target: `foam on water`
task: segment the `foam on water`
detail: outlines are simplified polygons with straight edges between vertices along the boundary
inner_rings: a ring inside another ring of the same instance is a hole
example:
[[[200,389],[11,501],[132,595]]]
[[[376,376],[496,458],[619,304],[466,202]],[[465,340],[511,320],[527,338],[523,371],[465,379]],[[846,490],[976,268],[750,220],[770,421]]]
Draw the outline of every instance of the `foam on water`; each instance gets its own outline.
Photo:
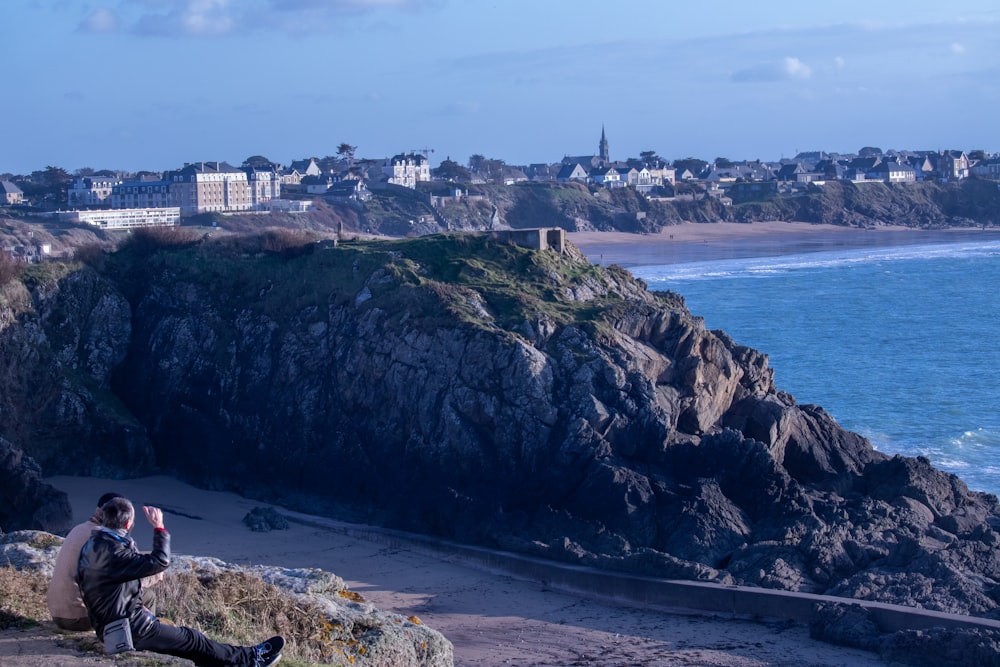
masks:
[[[731,259],[727,260],[660,265],[634,266],[629,268],[634,274],[650,283],[669,280],[710,280],[755,275],[766,276],[796,271],[837,268],[863,264],[953,258],[993,257],[1000,254],[1000,240],[986,242],[901,246],[828,251],[773,257]]]
[[[655,289],[670,289],[683,295],[691,312],[705,318],[707,327],[725,329],[736,341],[768,353],[777,386],[803,403],[820,404],[844,426],[867,437],[882,452],[928,457],[936,466],[960,475],[971,488],[1000,493],[1000,414],[995,407],[1000,393],[1000,348],[995,339],[1000,318],[1000,241],[984,241],[827,251],[775,257],[632,267],[631,271]]]

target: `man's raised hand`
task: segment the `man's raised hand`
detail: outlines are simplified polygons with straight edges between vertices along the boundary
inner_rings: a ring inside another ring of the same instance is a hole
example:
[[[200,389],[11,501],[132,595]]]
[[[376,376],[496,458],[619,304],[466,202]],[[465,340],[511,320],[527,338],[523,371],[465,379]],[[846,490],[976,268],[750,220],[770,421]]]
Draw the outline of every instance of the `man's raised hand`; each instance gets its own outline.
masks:
[[[143,510],[149,523],[156,529],[160,529],[164,528],[163,519],[163,514],[160,508],[149,506],[143,506]]]

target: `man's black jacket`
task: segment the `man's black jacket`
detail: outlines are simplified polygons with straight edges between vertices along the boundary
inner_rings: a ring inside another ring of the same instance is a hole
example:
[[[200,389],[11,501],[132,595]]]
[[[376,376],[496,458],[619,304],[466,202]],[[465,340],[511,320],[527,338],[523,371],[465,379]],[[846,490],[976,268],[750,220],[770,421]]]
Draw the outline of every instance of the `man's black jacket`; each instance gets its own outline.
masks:
[[[154,530],[153,549],[149,554],[140,553],[126,531],[103,528],[95,531],[83,547],[78,564],[78,581],[91,622],[99,637],[103,637],[104,627],[110,622],[128,616],[133,635],[142,636],[154,620],[154,616],[143,607],[141,599],[141,578],[164,572],[170,564],[170,537],[168,531],[161,529]]]

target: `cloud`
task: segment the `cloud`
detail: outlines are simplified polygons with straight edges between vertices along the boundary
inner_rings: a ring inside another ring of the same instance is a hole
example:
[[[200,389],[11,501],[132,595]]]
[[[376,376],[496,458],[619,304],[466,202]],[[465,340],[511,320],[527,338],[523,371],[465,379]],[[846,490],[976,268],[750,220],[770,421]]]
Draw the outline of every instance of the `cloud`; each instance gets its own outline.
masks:
[[[122,6],[122,13],[129,16],[126,29],[133,33],[147,36],[212,38],[240,34],[269,32],[274,33],[295,34],[329,32],[338,29],[346,18],[359,16],[380,11],[415,11],[440,5],[441,0],[132,0]],[[96,28],[89,32],[100,32]]]
[[[216,37],[230,34],[237,28],[239,9],[228,0],[184,0],[180,2],[158,3],[146,3],[153,5],[163,5],[170,7],[164,11],[145,13],[138,18],[133,27],[134,32],[143,35],[204,37]]]
[[[950,45],[951,53],[958,55],[964,55],[966,49],[964,45],[960,43],[956,42]]]
[[[792,57],[786,57],[784,60],[784,70],[788,77],[794,79],[809,79],[812,75],[812,70],[799,59]]]
[[[87,33],[102,34],[109,34],[116,33],[120,29],[121,23],[118,15],[109,9],[105,8],[99,8],[85,18],[78,27],[78,31]]]
[[[841,56],[836,56],[834,59],[834,65],[837,70],[845,68],[846,63],[845,59]]]
[[[812,77],[812,69],[798,58],[792,57],[786,57],[782,61],[762,63],[734,72],[731,76],[732,81],[741,83],[764,82],[773,82],[793,80],[805,80]]]

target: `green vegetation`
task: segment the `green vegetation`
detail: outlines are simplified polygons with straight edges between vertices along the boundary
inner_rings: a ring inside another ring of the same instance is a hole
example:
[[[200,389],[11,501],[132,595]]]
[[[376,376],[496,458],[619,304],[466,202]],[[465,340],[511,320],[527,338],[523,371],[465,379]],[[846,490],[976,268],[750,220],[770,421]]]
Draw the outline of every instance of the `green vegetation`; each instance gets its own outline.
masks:
[[[146,242],[126,246],[108,261],[108,272],[133,302],[146,292],[143,286],[164,273],[180,291],[184,285],[210,286],[214,301],[210,310],[218,315],[220,327],[247,311],[268,316],[279,323],[294,318],[324,317],[328,309],[355,303],[360,295],[370,296],[370,301],[357,300],[359,307],[376,307],[393,315],[391,321],[419,327],[454,325],[456,321],[478,327],[513,329],[529,319],[545,316],[558,325],[588,317],[618,298],[614,296],[575,301],[568,293],[582,286],[599,287],[607,282],[601,269],[582,259],[546,252],[538,252],[496,240],[485,234],[440,234],[413,239],[350,241],[324,246],[299,237],[233,237],[190,244],[166,244],[152,251]]]

